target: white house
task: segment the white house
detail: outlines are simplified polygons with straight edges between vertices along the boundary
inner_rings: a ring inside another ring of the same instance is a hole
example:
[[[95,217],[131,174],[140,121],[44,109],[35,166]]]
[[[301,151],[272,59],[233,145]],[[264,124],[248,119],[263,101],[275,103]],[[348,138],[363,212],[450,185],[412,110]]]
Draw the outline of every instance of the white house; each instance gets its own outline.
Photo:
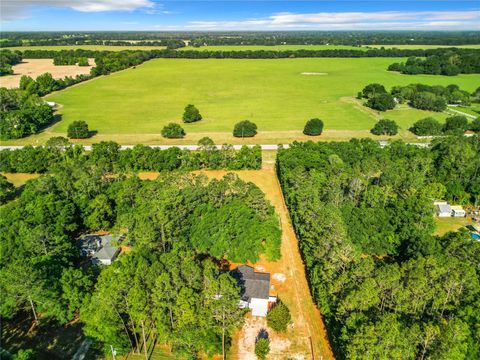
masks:
[[[437,203],[436,206],[436,212],[438,217],[451,217],[452,215],[452,209],[450,205],[448,203],[444,202],[445,203]]]
[[[466,213],[462,206],[456,205],[455,206],[451,206],[452,211],[451,214],[454,217],[465,217],[466,215]]]
[[[270,274],[268,273],[255,272],[252,267],[246,265],[242,265],[231,271],[231,274],[236,280],[241,289],[241,299],[239,305],[242,308],[251,308],[253,316],[258,316],[265,317],[267,314],[269,309],[269,305],[277,301],[276,296],[269,296],[270,284]]]

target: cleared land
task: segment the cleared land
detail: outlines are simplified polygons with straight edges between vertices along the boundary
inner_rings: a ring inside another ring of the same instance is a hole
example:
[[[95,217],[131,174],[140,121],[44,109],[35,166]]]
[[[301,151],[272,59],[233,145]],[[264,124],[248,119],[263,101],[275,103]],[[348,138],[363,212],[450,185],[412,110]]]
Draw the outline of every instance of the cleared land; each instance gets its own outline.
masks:
[[[469,218],[462,217],[458,218],[450,217],[452,218],[443,218],[435,217],[436,228],[434,233],[441,236],[449,232],[454,232],[467,225],[473,224],[473,221]]]
[[[33,46],[11,47],[0,48],[14,51],[17,50],[21,51],[30,50],[47,50],[51,51],[70,50],[81,49],[85,50],[108,51],[136,50],[153,50],[164,49],[164,46],[127,46],[105,45],[60,45],[56,46]]]
[[[8,180],[10,182],[17,187],[23,186],[28,180],[39,178],[40,174],[20,173],[0,173],[1,175],[5,176]]]
[[[25,59],[21,62],[13,67],[14,74],[0,77],[0,87],[15,88],[19,86],[21,75],[27,75],[35,79],[38,76],[47,72],[51,73],[54,78],[58,79],[70,76],[74,77],[81,74],[89,74],[91,69],[94,65],[94,59],[89,59],[90,66],[67,65],[55,66],[53,63],[53,59]]]
[[[384,47],[385,48],[411,49],[426,49],[447,48],[451,48],[453,47],[458,48],[479,49],[480,49],[480,44],[454,45],[428,45],[404,44],[402,45],[365,45],[365,47],[378,48]]]
[[[378,82],[388,87],[413,83],[436,85],[458,84],[462,89],[473,91],[480,81],[480,75],[461,75],[453,77],[425,75],[403,75],[399,73],[386,71],[387,66],[393,62],[404,60],[396,58],[308,58],[303,59],[270,59],[266,60],[210,59],[199,60],[185,59],[157,59],[149,61],[140,66],[93,80],[48,96],[48,100],[55,101],[63,106],[60,111],[64,118],[50,130],[55,133],[64,133],[71,121],[79,119],[86,120],[91,129],[101,134],[159,134],[164,125],[173,121],[179,121],[186,104],[192,103],[199,107],[204,119],[197,123],[183,125],[187,133],[230,133],[238,120],[249,119],[257,123],[259,131],[301,131],[308,118],[319,117],[324,119],[326,130],[370,130],[379,116],[396,120],[404,130],[418,119],[432,115],[441,119],[446,115],[412,109],[405,107],[379,114],[368,110],[353,98],[367,83]],[[313,73],[328,73],[323,76],[304,76],[304,72]]]

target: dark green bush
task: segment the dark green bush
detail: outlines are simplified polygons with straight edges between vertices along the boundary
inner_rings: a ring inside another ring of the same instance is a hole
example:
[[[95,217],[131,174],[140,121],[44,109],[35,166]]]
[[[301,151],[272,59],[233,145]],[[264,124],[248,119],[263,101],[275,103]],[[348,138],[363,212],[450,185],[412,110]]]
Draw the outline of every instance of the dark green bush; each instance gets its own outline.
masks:
[[[283,302],[279,301],[269,312],[267,315],[267,323],[269,327],[278,332],[285,332],[288,326],[291,321],[291,317],[290,312],[287,306]]]
[[[398,125],[394,122],[396,121],[385,119],[380,119],[371,130],[371,133],[375,135],[396,135],[398,132]]]
[[[387,93],[380,93],[368,99],[366,106],[379,111],[384,111],[389,110],[395,108],[396,103],[393,96],[391,94]]]
[[[257,133],[257,128],[256,124],[248,120],[243,120],[245,121],[238,122],[235,126],[233,132],[233,136],[238,137],[244,138],[245,137],[252,137],[256,135]]]
[[[87,123],[85,121],[77,120],[70,124],[67,131],[67,136],[72,139],[81,139],[88,138],[90,135]]]
[[[414,123],[409,130],[416,135],[421,136],[438,135],[442,133],[442,124],[435,119],[431,117],[426,117],[428,118],[421,119]]]
[[[199,111],[194,105],[190,104],[185,107],[185,110],[183,116],[183,121],[186,123],[190,123],[199,121],[203,118],[202,117]]]
[[[303,132],[306,135],[314,136],[321,135],[323,130],[324,125],[323,121],[317,118],[313,118],[308,121],[305,126]]]
[[[161,132],[162,136],[166,138],[183,138],[186,134],[184,130],[179,124],[174,123],[170,123],[164,127]]]

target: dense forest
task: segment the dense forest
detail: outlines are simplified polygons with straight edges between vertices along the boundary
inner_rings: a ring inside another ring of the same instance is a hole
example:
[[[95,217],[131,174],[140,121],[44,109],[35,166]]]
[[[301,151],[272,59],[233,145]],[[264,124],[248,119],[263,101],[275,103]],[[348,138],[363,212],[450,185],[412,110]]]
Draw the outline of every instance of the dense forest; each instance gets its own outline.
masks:
[[[480,73],[480,57],[478,54],[457,52],[458,53],[451,53],[447,49],[443,55],[433,55],[425,58],[411,57],[404,63],[393,63],[388,68],[389,71],[398,71],[404,74],[414,75],[419,74],[427,74],[453,76],[461,73],[466,74]]]
[[[213,45],[280,45],[284,44],[303,45],[321,45],[326,44],[349,45],[391,45],[412,44],[449,45],[480,44],[480,35],[478,31],[360,31],[276,31],[254,32],[228,32],[223,31],[213,32],[165,32],[157,31],[97,32],[40,32],[3,32],[0,46],[45,45],[77,45],[82,44],[109,45],[126,44],[130,46],[142,43],[154,42],[159,45],[173,47],[183,46],[185,40],[194,46]]]
[[[295,143],[290,148],[278,151],[278,174],[299,240],[313,296],[326,320],[337,358],[342,359],[478,359],[480,355],[480,306],[480,271],[478,265],[480,254],[480,242],[472,240],[467,230],[434,237],[434,199],[445,199],[461,204],[480,203],[480,137],[467,138],[461,136],[436,139],[429,150],[395,142],[382,149],[372,140],[354,140],[342,143]]]
[[[272,205],[266,201],[263,192],[253,184],[242,181],[232,173],[219,180],[208,181],[205,175],[196,176],[182,172],[164,172],[154,181],[141,181],[133,172],[120,172],[112,168],[104,153],[96,149],[87,157],[78,147],[59,152],[62,160],[51,167],[47,174],[28,182],[18,196],[0,208],[2,256],[0,260],[0,314],[5,322],[21,311],[40,323],[51,320],[63,324],[78,316],[83,323],[85,334],[106,347],[107,352],[112,344],[119,354],[139,350],[146,338],[154,337],[169,344],[174,352],[193,358],[200,350],[210,355],[222,352],[222,342],[228,347],[230,336],[243,322],[243,310],[238,308],[239,289],[231,276],[219,264],[225,259],[237,262],[256,261],[263,252],[270,261],[280,257],[280,227]],[[98,230],[126,234],[121,245],[131,248],[108,268],[87,267],[78,249],[76,239],[80,234]]]

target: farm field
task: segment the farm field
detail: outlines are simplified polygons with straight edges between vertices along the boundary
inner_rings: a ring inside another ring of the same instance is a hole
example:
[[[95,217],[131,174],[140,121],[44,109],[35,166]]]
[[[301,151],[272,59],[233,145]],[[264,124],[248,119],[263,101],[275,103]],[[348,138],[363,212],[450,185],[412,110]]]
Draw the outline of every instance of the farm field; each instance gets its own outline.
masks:
[[[46,50],[51,51],[70,50],[81,49],[85,50],[104,51],[111,51],[134,50],[157,50],[166,48],[161,46],[127,46],[105,45],[55,45],[51,46],[32,46],[10,47],[3,47],[0,49],[6,49],[14,51],[17,50],[21,51],[32,50]]]
[[[89,59],[90,66],[65,65],[59,66],[55,66],[53,63],[53,59],[25,59],[20,63],[13,66],[14,74],[0,77],[0,86],[10,88],[18,88],[20,81],[22,75],[27,75],[33,78],[35,78],[40,75],[47,72],[51,73],[54,78],[58,79],[70,76],[74,77],[81,74],[89,74],[94,64],[94,59]]]
[[[365,47],[376,48],[382,48],[380,47],[388,48],[409,49],[427,49],[446,48],[450,48],[454,47],[457,48],[476,49],[480,49],[480,44],[455,45],[425,45],[411,44],[413,45],[408,44],[404,44],[402,45],[364,45]]]
[[[176,49],[180,51],[187,50],[210,51],[245,51],[249,50],[253,51],[258,50],[284,51],[289,50],[335,50],[342,49],[351,50],[353,49],[366,51],[367,49],[362,47],[358,47],[346,45],[219,45],[217,46],[213,45],[209,46],[194,47],[190,46]]]
[[[200,110],[204,119],[197,123],[183,125],[187,133],[231,133],[234,124],[240,120],[249,119],[257,123],[260,132],[301,131],[306,120],[313,117],[323,118],[327,130],[368,131],[380,116],[398,121],[401,128],[405,129],[418,119],[432,115],[441,119],[447,115],[411,109],[407,107],[379,114],[364,107],[354,97],[367,83],[378,82],[388,86],[422,83],[436,85],[457,84],[463,89],[473,92],[480,80],[480,75],[461,75],[454,77],[423,75],[410,76],[384,70],[389,64],[403,59],[389,58],[363,58],[355,59],[333,58],[308,58],[303,59],[270,59],[266,60],[210,59],[199,60],[183,59],[157,59],[149,61],[138,67],[102,77],[50,95],[46,99],[60,104],[63,119],[49,130],[54,133],[65,133],[69,123],[78,119],[85,120],[92,130],[98,131],[98,135],[115,134],[159,134],[164,125],[173,121],[180,121],[185,105],[193,102]]]

